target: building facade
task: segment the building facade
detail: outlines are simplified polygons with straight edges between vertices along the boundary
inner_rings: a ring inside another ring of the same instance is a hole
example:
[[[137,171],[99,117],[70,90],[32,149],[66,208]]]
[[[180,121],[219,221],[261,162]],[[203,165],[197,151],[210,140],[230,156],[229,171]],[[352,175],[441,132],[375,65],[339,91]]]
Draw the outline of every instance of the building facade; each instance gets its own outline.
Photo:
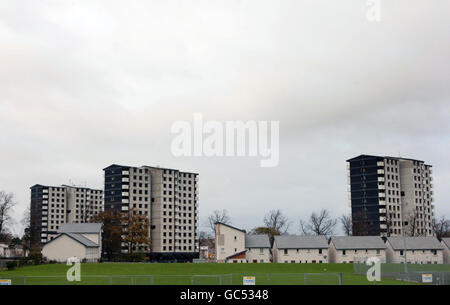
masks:
[[[60,186],[46,186],[37,184],[31,187],[30,222],[30,231],[32,244],[42,244],[48,242],[58,234],[57,231],[61,225],[68,223],[84,223],[89,221],[93,215],[97,214],[103,210],[103,190],[64,185]]]
[[[443,247],[443,256],[444,264],[450,264],[450,238],[443,238],[441,242],[441,243]]]
[[[66,262],[69,258],[74,257],[78,258],[81,261],[85,260],[88,262],[97,262],[101,256],[101,241],[102,223],[72,223],[70,224],[63,224],[57,232],[57,236],[43,245],[42,254],[46,259],[61,262]]]
[[[274,238],[273,251],[273,263],[328,263],[328,239],[324,236],[275,236]]]
[[[368,258],[377,257],[382,263],[386,263],[386,246],[381,237],[375,236],[347,236],[343,237],[332,237],[330,241],[329,250],[329,263],[344,263],[365,262]]]
[[[194,173],[184,172],[174,169],[145,166],[139,167],[112,165],[104,169],[105,193],[105,210],[110,210],[126,212],[132,209],[138,213],[147,216],[150,221],[150,229],[151,248],[144,245],[135,251],[145,251],[156,260],[191,260],[199,256],[198,229],[198,207],[199,203],[198,174]],[[127,252],[126,246],[122,244],[122,251]]]
[[[417,264],[442,264],[444,260],[444,248],[440,242],[434,237],[405,237],[405,243],[402,237],[388,237],[386,241],[386,257],[388,263],[403,263],[405,259],[405,252],[406,254],[406,259],[408,263]],[[406,253],[405,250],[405,244],[406,242]]]
[[[412,159],[362,155],[351,159],[347,160],[349,195],[352,217],[354,235],[379,236],[402,236],[402,221],[404,222],[406,235],[413,236],[433,236],[432,221],[434,214],[433,198],[432,171],[431,166],[422,161]]]

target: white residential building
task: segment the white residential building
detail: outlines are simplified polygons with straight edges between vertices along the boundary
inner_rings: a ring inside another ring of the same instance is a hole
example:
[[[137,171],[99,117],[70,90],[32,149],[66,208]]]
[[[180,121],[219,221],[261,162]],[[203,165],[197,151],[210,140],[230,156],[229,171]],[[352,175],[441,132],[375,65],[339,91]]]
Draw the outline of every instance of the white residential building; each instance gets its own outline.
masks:
[[[443,252],[443,259],[445,264],[450,264],[450,238],[443,238],[441,242],[444,249]]]
[[[78,223],[76,224],[63,224],[58,231],[58,235],[44,245],[42,249],[42,255],[49,260],[54,260],[60,262],[66,262],[69,257],[77,257],[80,261],[85,260],[89,262],[97,262],[101,255],[101,239],[102,223]]]
[[[216,225],[216,250],[217,262],[226,262],[228,258],[237,254],[241,254],[244,252],[243,256],[236,257],[234,260],[237,262],[241,262],[246,261],[245,252],[245,237],[246,233],[245,231],[229,225],[218,222]]]
[[[329,263],[346,263],[361,262],[365,261],[369,258],[374,257],[379,258],[381,262],[386,263],[386,246],[381,237],[375,236],[346,236],[344,237],[332,237],[329,246]]]
[[[229,225],[217,222],[216,225],[216,248],[217,262],[240,263],[267,263],[271,262],[271,253],[270,240],[267,235],[252,235],[246,234],[246,231]]]
[[[275,236],[274,238],[273,251],[273,259],[274,263],[328,263],[328,239],[324,236]]]
[[[443,256],[444,248],[440,242],[434,237],[406,237],[406,258],[408,263],[421,264],[443,264]],[[404,242],[402,237],[388,237],[386,243],[387,248],[386,251],[387,263],[403,263],[404,261],[405,247]]]
[[[270,263],[272,259],[271,250],[270,240],[268,235],[246,235],[245,238],[246,260],[249,263]]]

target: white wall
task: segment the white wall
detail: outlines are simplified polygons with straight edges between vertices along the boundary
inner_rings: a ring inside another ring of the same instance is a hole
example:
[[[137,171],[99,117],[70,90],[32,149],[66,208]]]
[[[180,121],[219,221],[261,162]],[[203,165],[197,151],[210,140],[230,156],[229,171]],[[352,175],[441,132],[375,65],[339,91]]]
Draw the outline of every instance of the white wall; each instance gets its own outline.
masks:
[[[42,255],[49,260],[55,260],[59,262],[66,262],[68,258],[72,257],[76,257],[81,260],[86,258],[90,261],[95,261],[100,257],[100,253],[99,248],[87,248],[83,245],[71,238],[66,235],[62,235],[47,244],[43,246]]]
[[[271,253],[270,248],[248,248],[246,254],[246,259],[248,263],[253,263],[254,260],[259,263],[267,263],[271,262]]]
[[[274,262],[277,263],[314,263],[312,262],[319,263],[328,263],[328,249],[278,249],[274,244]]]
[[[447,246],[444,242],[443,240],[442,243],[442,244],[444,248],[443,253],[443,258],[444,264],[450,264],[450,248],[448,247]]]
[[[221,224],[217,224],[216,229],[216,253],[218,262],[224,262],[226,258],[234,254],[241,252],[245,250],[245,233],[236,229]]]
[[[417,264],[429,264],[427,263],[435,264],[435,263],[439,264],[443,264],[443,250],[437,250],[435,255],[432,250],[407,250],[406,254],[407,262]],[[402,255],[400,250],[394,250],[388,241],[387,244],[387,263],[404,263],[404,256]]]
[[[385,249],[355,249],[337,250],[335,247],[333,242],[331,242],[329,252],[330,250],[330,263],[349,263],[361,261],[365,261],[371,257],[375,257],[379,258],[382,263],[386,263],[386,253]]]

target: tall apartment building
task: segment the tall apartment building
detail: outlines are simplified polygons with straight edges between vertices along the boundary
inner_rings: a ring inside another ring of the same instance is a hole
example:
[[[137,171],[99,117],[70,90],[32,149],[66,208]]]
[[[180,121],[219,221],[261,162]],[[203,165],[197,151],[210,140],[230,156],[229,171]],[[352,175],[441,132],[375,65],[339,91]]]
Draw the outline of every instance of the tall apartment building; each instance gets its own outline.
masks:
[[[79,223],[88,222],[92,216],[103,210],[103,191],[89,188],[64,185],[60,186],[46,186],[37,184],[31,187],[30,224],[32,244],[46,243],[52,239],[57,235],[57,231],[60,225],[67,223]]]
[[[198,229],[198,174],[180,171],[175,169],[145,166],[140,167],[124,166],[114,164],[104,169],[105,179],[105,210],[113,210],[125,212],[134,209],[140,214],[147,215],[150,221],[150,228],[151,248],[143,246],[135,250],[148,252],[152,259],[159,260],[171,259],[186,260],[198,258],[199,252]],[[122,251],[127,252],[126,247],[122,244]]]
[[[363,155],[347,160],[348,178],[354,235],[397,236],[402,236],[402,221],[404,222],[406,236],[433,236],[432,223],[434,212],[432,184],[432,166],[424,163],[423,161],[403,158]]]

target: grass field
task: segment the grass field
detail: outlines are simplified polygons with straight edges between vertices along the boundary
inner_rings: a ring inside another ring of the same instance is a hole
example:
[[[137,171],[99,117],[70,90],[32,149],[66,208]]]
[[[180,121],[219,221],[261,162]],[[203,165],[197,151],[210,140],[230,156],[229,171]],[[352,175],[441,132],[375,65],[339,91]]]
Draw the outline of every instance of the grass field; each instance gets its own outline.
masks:
[[[339,273],[342,273],[342,284],[347,285],[362,285],[383,284],[387,285],[410,284],[400,281],[385,279],[380,282],[368,282],[365,276],[353,274],[353,264],[347,264],[186,264],[112,263],[81,264],[81,282],[75,284],[99,285],[122,284],[191,285],[211,284],[212,285],[225,284],[242,285],[242,276],[256,276],[256,284],[266,284],[275,285],[279,284],[294,285],[314,284],[312,285],[339,284]],[[27,284],[66,284],[66,272],[70,267],[63,264],[48,264],[50,265],[30,266],[22,267],[12,271],[0,271],[0,279],[12,279],[13,284],[24,284],[24,276]]]

